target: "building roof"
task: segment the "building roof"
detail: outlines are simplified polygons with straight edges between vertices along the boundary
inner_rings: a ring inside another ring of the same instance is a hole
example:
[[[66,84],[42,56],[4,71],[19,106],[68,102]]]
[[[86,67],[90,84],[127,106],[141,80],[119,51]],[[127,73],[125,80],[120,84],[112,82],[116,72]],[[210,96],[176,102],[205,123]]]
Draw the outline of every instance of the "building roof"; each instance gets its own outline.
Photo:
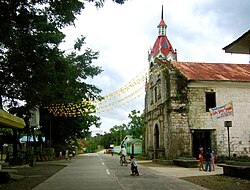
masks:
[[[250,82],[250,64],[237,64],[215,63],[193,62],[171,62],[171,64],[181,72],[188,80],[203,81],[241,81]]]
[[[151,51],[152,56],[156,56],[160,51],[164,56],[167,56],[169,54],[170,50],[175,56],[176,58],[176,53],[173,48],[170,42],[167,37],[168,36],[158,36],[158,37],[155,42],[152,50]]]
[[[177,53],[176,52],[173,48],[171,44],[166,35],[166,30],[167,26],[163,18],[163,6],[162,4],[162,8],[161,19],[159,25],[156,27],[160,28],[158,37],[157,38],[152,49],[151,50],[150,54],[154,57],[159,53],[161,52],[163,55],[163,56],[167,57],[171,51],[175,57],[175,58],[177,57]]]
[[[21,129],[25,127],[25,123],[23,119],[19,117],[18,117],[6,112],[5,111],[0,109],[0,127],[4,127],[2,128],[8,127],[13,128],[17,128]]]
[[[226,53],[231,53],[246,54],[250,54],[250,30],[249,30],[240,37],[236,40],[230,44],[223,48],[223,51],[224,49]]]

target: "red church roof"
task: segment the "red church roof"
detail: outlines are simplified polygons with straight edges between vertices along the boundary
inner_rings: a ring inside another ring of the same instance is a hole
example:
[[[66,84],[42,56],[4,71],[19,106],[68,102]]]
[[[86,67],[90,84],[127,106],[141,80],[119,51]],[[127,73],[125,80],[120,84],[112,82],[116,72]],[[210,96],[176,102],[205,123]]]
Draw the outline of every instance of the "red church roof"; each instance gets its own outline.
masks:
[[[156,54],[160,51],[162,52],[164,56],[167,56],[169,54],[170,50],[175,56],[176,58],[176,53],[173,48],[170,42],[166,36],[158,36],[158,37],[155,42],[152,50],[151,51],[152,56],[156,56]]]
[[[162,4],[162,8],[161,19],[159,25],[156,27],[159,28],[159,33],[157,38],[155,42],[152,50],[151,51],[151,56],[154,57],[159,53],[162,53],[164,57],[167,57],[171,51],[177,60],[177,54],[173,48],[171,44],[166,35],[166,32],[167,26],[163,18],[163,6]]]
[[[237,64],[215,63],[193,62],[171,62],[171,64],[179,70],[188,80],[203,81],[235,81],[250,82],[250,64]]]

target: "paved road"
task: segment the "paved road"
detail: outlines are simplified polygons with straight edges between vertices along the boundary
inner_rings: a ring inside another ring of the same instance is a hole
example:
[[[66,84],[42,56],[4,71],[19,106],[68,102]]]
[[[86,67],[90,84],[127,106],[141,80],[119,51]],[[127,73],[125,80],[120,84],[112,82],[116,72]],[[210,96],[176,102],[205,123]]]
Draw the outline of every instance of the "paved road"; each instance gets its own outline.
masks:
[[[91,153],[93,154],[85,154],[82,156],[78,156],[70,161],[68,162],[68,166],[61,170],[41,184],[34,188],[33,190],[51,190],[49,189],[58,190],[75,190],[79,189],[94,190],[128,190],[132,189],[141,190],[153,189],[168,190],[186,190],[190,189],[195,190],[202,190],[206,189],[199,186],[177,178],[149,168],[142,165],[139,165],[140,176],[130,176],[130,165],[126,166],[119,166],[119,157],[103,154]]]

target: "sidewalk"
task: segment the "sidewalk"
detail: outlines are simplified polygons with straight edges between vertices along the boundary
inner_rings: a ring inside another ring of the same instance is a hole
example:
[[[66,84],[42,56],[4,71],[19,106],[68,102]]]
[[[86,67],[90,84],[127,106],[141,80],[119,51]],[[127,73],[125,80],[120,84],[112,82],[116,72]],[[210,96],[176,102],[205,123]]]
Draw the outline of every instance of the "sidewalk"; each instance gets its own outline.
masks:
[[[178,178],[186,177],[199,176],[214,175],[223,174],[223,167],[215,166],[215,171],[207,172],[203,171],[199,171],[199,169],[197,168],[187,168],[175,166],[161,165],[160,168],[158,163],[157,166],[157,167],[151,166],[147,166],[147,163],[152,163],[151,159],[150,161],[138,161],[138,164],[142,164],[145,167],[147,167],[153,170],[163,174],[166,175]]]

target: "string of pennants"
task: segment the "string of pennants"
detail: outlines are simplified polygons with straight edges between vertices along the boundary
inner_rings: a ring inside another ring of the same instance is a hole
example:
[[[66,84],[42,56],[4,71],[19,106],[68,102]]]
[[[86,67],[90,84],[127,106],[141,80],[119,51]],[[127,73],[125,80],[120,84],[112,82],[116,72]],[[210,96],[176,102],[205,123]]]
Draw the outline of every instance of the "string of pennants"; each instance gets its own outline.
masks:
[[[129,104],[144,95],[143,91],[145,90],[145,81],[147,73],[145,68],[144,70],[125,85],[114,92],[108,94],[104,96],[102,100],[87,101],[83,101],[75,103],[61,104],[53,104],[49,106],[45,107],[53,116],[70,117],[75,117],[84,116],[93,113],[104,113]],[[149,75],[157,75],[161,72],[167,68],[163,67],[157,67],[153,66],[150,71]]]

